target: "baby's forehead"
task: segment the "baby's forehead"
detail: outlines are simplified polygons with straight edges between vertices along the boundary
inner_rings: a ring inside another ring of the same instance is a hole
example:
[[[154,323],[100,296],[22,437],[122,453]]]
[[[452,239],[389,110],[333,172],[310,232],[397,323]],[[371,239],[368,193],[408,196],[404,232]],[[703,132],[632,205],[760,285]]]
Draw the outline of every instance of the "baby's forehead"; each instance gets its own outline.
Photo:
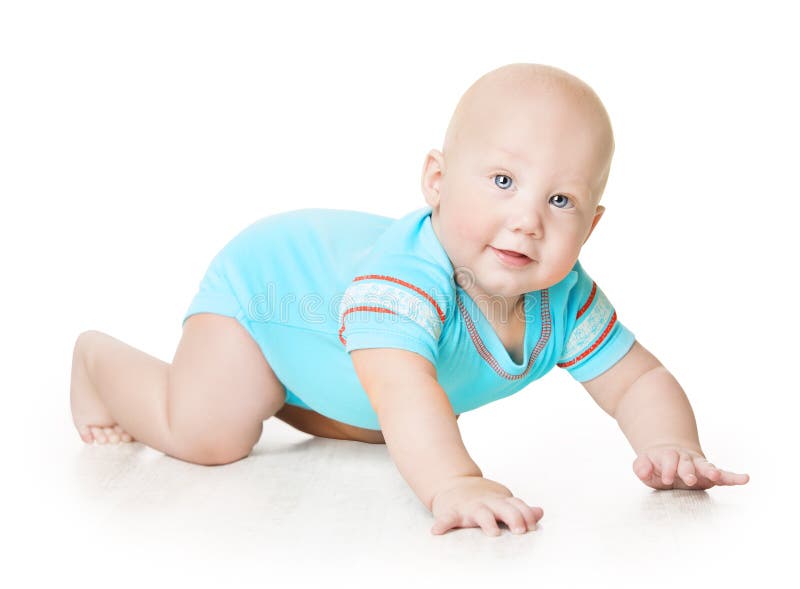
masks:
[[[522,160],[534,160],[550,169],[563,163],[569,168],[583,172],[589,167],[605,170],[613,156],[614,140],[610,120],[603,104],[591,88],[581,80],[561,70],[536,64],[511,64],[497,69],[482,77],[467,89],[457,105],[447,129],[443,149],[445,158],[454,161],[476,160],[518,157]]]
[[[534,125],[529,129],[495,127],[456,137],[453,146],[458,154],[459,159],[464,156],[473,161],[482,162],[489,160],[496,162],[510,162],[527,166],[535,166],[544,163],[558,163],[568,167],[586,168],[595,166],[608,155],[608,139],[601,130],[590,130],[577,123],[572,125],[561,127],[557,126],[547,129]]]
[[[590,105],[575,99],[568,99],[561,96],[490,96],[463,109],[453,124],[455,131],[449,135],[453,143],[493,144],[503,149],[524,150],[526,145],[537,146],[570,140],[579,144],[587,142],[605,144],[613,140],[610,122],[604,112]]]

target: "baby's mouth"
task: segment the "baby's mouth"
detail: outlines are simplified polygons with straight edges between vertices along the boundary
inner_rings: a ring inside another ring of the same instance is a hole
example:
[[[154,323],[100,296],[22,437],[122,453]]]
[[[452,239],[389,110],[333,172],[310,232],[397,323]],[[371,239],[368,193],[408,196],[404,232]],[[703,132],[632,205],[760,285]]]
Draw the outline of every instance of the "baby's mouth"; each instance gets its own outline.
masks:
[[[497,251],[513,257],[516,257],[521,259],[524,258],[529,260],[533,259],[525,254],[511,250],[507,250],[496,248],[490,245],[489,247]]]
[[[527,255],[511,250],[502,250],[490,245],[489,247],[493,250],[495,255],[506,265],[518,268],[526,266],[535,261]]]
[[[498,250],[509,255],[522,258],[527,258],[529,257],[525,255],[511,250]]]

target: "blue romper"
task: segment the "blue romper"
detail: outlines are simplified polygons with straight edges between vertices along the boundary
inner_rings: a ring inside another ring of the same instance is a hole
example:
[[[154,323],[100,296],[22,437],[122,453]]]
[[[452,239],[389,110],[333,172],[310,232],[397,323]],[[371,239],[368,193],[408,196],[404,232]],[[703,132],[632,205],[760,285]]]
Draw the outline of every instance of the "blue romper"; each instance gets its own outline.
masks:
[[[617,318],[614,308],[578,262],[564,279],[547,289],[525,293],[524,307],[526,321],[523,362],[515,363],[479,306],[454,279],[454,269],[431,224],[431,208],[426,206],[398,219],[355,211],[317,208],[296,210],[263,217],[240,232],[213,258],[183,319],[203,311],[236,318],[255,340],[286,391],[286,402],[358,427],[380,430],[380,424],[355,371],[348,353],[355,349],[386,347],[414,351],[431,361],[456,415],[513,394],[557,366],[564,368],[578,381],[584,382],[602,373],[621,359],[634,343],[634,336]]]

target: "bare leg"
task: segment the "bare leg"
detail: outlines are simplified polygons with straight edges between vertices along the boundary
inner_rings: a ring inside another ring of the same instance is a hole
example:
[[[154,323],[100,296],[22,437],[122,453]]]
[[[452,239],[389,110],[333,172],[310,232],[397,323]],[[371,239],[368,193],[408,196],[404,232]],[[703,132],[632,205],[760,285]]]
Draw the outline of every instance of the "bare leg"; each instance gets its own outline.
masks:
[[[98,331],[87,331],[78,336],[73,354],[73,367],[71,389],[73,420],[83,440],[89,442],[94,440],[100,443],[120,441],[113,438],[115,425],[122,429],[128,436],[156,449],[166,452],[169,438],[166,416],[166,397],[171,364],[149,355],[113,337]],[[121,435],[117,434],[121,441],[126,441]]]
[[[237,460],[247,455],[260,437],[264,420],[276,413],[285,403],[285,390],[266,361],[258,345],[244,328],[233,318],[207,313],[199,313],[188,318],[172,363],[166,363],[104,333],[91,330],[80,335],[75,345],[71,393],[73,420],[83,440],[88,442],[86,426],[118,426],[136,440],[175,457],[202,464],[221,464]]]

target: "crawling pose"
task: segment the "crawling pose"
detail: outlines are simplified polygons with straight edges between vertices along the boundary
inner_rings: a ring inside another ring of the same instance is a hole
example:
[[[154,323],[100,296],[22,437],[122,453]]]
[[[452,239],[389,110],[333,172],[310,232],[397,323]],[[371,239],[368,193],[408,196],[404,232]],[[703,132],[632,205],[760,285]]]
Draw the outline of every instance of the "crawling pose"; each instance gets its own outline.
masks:
[[[303,209],[268,216],[243,229],[213,259],[183,320],[183,333],[171,364],[163,362],[101,332],[87,331],[78,336],[73,355],[71,403],[74,424],[85,443],[136,440],[177,458],[205,465],[225,464],[247,456],[262,434],[262,422],[272,415],[309,434],[333,438],[384,444],[405,480],[434,516],[433,534],[459,527],[480,527],[489,535],[499,535],[499,521],[517,533],[533,529],[544,511],[523,501],[502,484],[485,478],[463,445],[456,420],[460,414],[515,393],[557,366],[568,371],[618,423],[636,453],[633,471],[647,485],[657,489],[698,489],[746,483],[750,477],[716,468],[703,456],[690,403],[675,378],[628,330],[607,297],[578,261],[580,251],[606,210],[599,204],[609,173],[615,143],[607,111],[591,88],[562,69],[522,62],[495,69],[477,80],[457,103],[441,152],[433,149],[426,157],[421,180],[426,206],[397,219],[361,212],[336,209]]]

